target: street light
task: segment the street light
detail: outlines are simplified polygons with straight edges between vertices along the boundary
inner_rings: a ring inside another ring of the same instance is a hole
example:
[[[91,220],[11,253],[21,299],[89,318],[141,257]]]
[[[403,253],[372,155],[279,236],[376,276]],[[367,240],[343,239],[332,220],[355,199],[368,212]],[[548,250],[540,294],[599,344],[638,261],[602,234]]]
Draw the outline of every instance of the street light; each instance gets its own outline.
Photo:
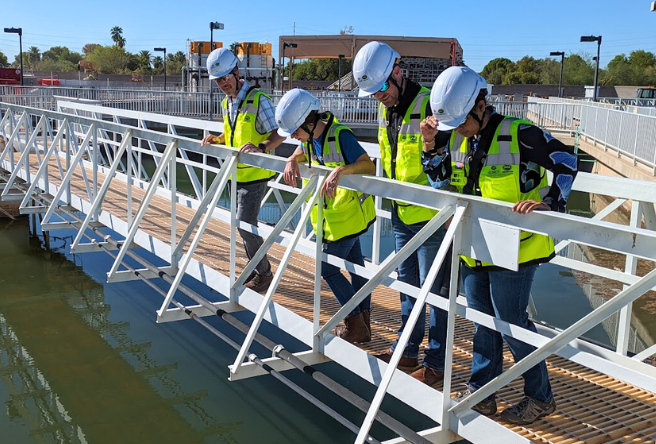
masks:
[[[20,83],[22,87],[24,85],[23,68],[23,63],[22,40],[22,28],[4,28],[4,32],[7,33],[15,33],[19,35],[19,47],[20,69]]]
[[[285,50],[287,47],[292,48],[297,48],[298,45],[295,43],[291,43],[283,42],[282,59],[283,71],[282,69],[281,77],[282,83],[281,92],[284,93],[284,66],[285,54]],[[290,77],[290,87],[291,85],[291,67],[289,71]]]
[[[342,93],[341,92],[341,77],[342,79],[341,72],[341,63],[342,59],[346,56],[343,54],[339,54],[338,57],[338,92]]]
[[[164,60],[164,90],[166,91],[167,86],[166,85],[166,48],[158,47],[153,49],[156,52],[163,52],[164,56],[163,58]]]
[[[561,65],[559,82],[558,97],[562,97],[563,93],[562,88],[563,76],[564,58],[565,52],[550,52],[550,56],[560,56],[561,58]]]
[[[593,101],[597,102],[598,98],[598,94],[597,90],[598,80],[599,62],[600,54],[600,47],[602,40],[602,36],[595,36],[589,35],[591,36],[581,36],[580,39],[581,42],[597,42],[598,46],[596,61],[596,65],[594,78],[594,82]]]
[[[209,26],[210,26],[211,37],[210,38],[210,47],[209,51],[211,52],[214,50],[213,35],[214,30],[224,30],[224,24],[219,22],[210,22]],[[213,120],[213,94],[214,82],[209,78],[209,121]],[[199,58],[199,67],[201,62]],[[200,75],[199,80],[200,82]]]

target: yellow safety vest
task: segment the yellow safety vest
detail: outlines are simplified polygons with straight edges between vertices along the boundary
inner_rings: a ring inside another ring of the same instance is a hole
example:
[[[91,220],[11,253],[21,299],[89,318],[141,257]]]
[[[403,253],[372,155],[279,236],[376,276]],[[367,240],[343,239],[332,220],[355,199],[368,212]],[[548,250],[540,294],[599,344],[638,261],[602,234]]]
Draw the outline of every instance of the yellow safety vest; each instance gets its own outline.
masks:
[[[426,117],[426,107],[430,97],[430,90],[422,87],[407,111],[402,121],[398,134],[396,155],[393,157],[387,130],[387,108],[380,103],[379,108],[379,117],[378,140],[381,151],[381,161],[388,178],[423,185],[429,185],[428,176],[424,173],[421,158],[423,146],[419,123]],[[430,220],[438,212],[436,210],[410,204],[400,201],[394,201],[399,218],[406,224],[410,225]]]
[[[259,100],[262,95],[268,97],[266,94],[252,87],[248,92],[246,98],[240,103],[234,129],[230,121],[228,109],[228,98],[223,99],[222,106],[226,117],[224,120],[224,133],[226,146],[232,147],[237,149],[249,142],[257,146],[268,138],[271,133],[261,134],[256,130],[255,124],[259,107]],[[237,167],[237,183],[245,183],[266,180],[275,175],[275,172],[244,164],[238,162]]]
[[[324,199],[323,218],[323,242],[333,242],[344,239],[358,236],[367,231],[368,227],[374,222],[376,217],[374,201],[372,196],[356,191],[338,187],[334,199]],[[334,117],[324,138],[322,149],[322,159],[325,166],[333,168],[346,165],[339,142],[339,132],[344,131],[351,131],[348,127],[339,123]],[[317,229],[318,204],[314,205],[311,214],[311,222],[315,233]],[[310,152],[305,155],[315,155]]]
[[[486,157],[484,165],[481,169],[478,184],[482,197],[513,203],[524,200],[531,200],[542,201],[543,196],[549,189],[547,177],[542,168],[542,179],[533,189],[525,193],[520,192],[520,155],[518,135],[520,125],[533,125],[528,121],[507,117],[498,126]],[[530,264],[547,262],[554,257],[554,243],[551,237],[530,232],[522,232],[520,238],[519,264]],[[453,131],[450,142],[452,161],[452,168],[451,185],[455,186],[458,191],[462,193],[469,174],[469,164],[468,139]],[[461,256],[466,264],[472,268],[490,266],[494,264],[478,261],[472,258]]]

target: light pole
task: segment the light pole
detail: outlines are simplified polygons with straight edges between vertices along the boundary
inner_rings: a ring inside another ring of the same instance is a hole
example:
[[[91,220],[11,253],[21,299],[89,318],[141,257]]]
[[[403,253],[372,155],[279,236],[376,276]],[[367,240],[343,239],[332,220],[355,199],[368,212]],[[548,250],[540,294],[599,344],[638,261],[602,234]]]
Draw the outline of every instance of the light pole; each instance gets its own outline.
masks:
[[[285,84],[284,79],[284,66],[285,54],[285,50],[287,47],[292,48],[297,48],[298,45],[295,43],[291,43],[283,42],[282,59],[282,65],[283,65],[281,77],[282,83],[281,92],[284,93],[284,88]],[[289,71],[291,77],[291,68]],[[290,86],[291,84],[291,79],[290,80]]]
[[[346,56],[343,54],[339,54],[338,57],[338,92],[342,93],[341,92],[341,77],[342,79],[341,72],[341,63],[342,59]]]
[[[562,87],[563,77],[564,57],[565,53],[563,52],[550,52],[550,56],[560,56],[561,58],[560,76],[559,81],[558,97],[562,97],[563,95]]]
[[[166,91],[167,86],[166,79],[166,48],[160,47],[154,48],[155,53],[156,52],[163,52],[164,56],[163,55],[164,65],[164,90]]]
[[[602,36],[595,36],[589,35],[591,36],[581,36],[580,39],[581,42],[597,42],[598,46],[595,71],[594,78],[594,82],[593,101],[597,102],[598,98],[598,94],[597,90],[598,80],[599,62],[600,54],[600,47],[602,40]]]
[[[224,30],[224,24],[219,22],[210,22],[209,27],[210,25],[210,47],[209,51],[212,52],[214,49],[213,36],[213,32],[215,29],[220,30]],[[213,92],[214,82],[209,78],[209,121],[213,120]],[[199,58],[199,83],[200,81],[200,66],[201,62]]]
[[[24,84],[23,67],[23,63],[22,40],[22,28],[4,28],[4,32],[7,33],[15,33],[19,35],[19,47],[20,69],[20,83],[22,87]]]

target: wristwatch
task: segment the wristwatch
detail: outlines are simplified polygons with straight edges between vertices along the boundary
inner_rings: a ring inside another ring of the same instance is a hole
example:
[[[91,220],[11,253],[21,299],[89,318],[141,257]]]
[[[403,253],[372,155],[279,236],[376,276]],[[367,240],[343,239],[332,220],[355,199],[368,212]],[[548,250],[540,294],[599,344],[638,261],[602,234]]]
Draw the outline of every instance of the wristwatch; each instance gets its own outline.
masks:
[[[263,153],[267,153],[266,146],[265,144],[261,143],[257,145],[259,146],[258,147],[262,152]]]

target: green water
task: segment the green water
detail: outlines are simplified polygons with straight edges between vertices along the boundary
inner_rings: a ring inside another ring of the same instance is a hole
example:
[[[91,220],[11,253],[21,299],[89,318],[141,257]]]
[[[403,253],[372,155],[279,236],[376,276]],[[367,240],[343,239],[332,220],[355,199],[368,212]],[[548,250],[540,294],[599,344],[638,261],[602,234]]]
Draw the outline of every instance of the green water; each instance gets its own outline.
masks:
[[[0,444],[73,443],[113,444],[118,443],[338,443],[353,442],[355,435],[270,376],[265,376],[229,383],[227,366],[233,363],[237,352],[192,321],[155,324],[155,313],[162,301],[161,296],[141,282],[105,284],[106,272],[111,266],[111,258],[104,253],[71,255],[68,249],[73,239],[74,232],[55,232],[46,239],[38,228],[35,236],[29,232],[34,220],[23,219],[12,223],[0,218],[0,404]],[[285,372],[290,378],[357,424],[362,424],[365,415],[298,372]],[[334,364],[324,364],[321,369],[367,399],[373,398],[374,390]],[[386,400],[383,407],[416,430],[435,425],[394,400]],[[295,352],[303,348],[293,339],[265,324],[261,332]],[[209,318],[213,325],[239,342],[244,337],[217,319]],[[210,298],[211,290],[187,278],[185,283]],[[393,438],[392,433],[377,425],[372,432],[381,439]],[[263,358],[271,354],[255,345],[251,350]],[[241,317],[249,323],[253,316],[246,312]]]
[[[161,296],[141,282],[105,284],[112,258],[103,253],[70,255],[69,248],[75,233],[62,231],[45,238],[34,218],[12,222],[0,219],[0,402],[5,407],[0,413],[0,444],[81,443],[340,443],[353,442],[354,434],[269,376],[234,382],[227,381],[227,366],[232,364],[237,352],[192,321],[155,324],[155,312],[161,303]],[[562,268],[548,264],[540,269],[533,289],[539,319],[564,328],[592,309],[572,275]],[[358,425],[365,415],[299,373],[285,372],[294,380]],[[389,398],[383,408],[415,429],[425,429],[435,424]],[[320,368],[368,400],[373,397],[373,389],[332,363]],[[294,351],[304,349],[297,341],[265,325],[262,332]],[[212,318],[210,322],[239,342],[243,336]],[[211,299],[211,290],[188,278],[184,282]],[[372,432],[379,440],[394,437],[388,430],[376,425]],[[609,339],[599,326],[588,335],[605,343]],[[383,256],[394,248],[390,235],[383,241]],[[263,358],[271,354],[255,346],[252,350]],[[241,315],[247,323],[253,316],[247,312]],[[369,241],[364,241],[365,252],[370,251]]]

